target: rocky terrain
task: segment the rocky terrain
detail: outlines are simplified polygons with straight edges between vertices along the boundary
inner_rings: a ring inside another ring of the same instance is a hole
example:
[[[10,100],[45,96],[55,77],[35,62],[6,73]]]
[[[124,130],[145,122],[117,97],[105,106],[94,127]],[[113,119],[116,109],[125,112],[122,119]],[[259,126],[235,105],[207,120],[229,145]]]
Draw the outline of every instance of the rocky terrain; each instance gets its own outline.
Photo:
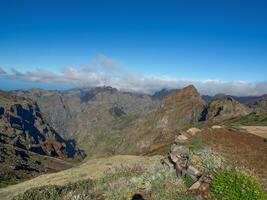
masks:
[[[206,120],[219,121],[227,120],[228,119],[235,118],[248,115],[249,114],[253,111],[249,108],[235,100],[231,97],[227,97],[225,98],[212,99],[208,105],[207,110]]]
[[[10,179],[15,180],[25,178],[42,172],[46,172],[50,169],[56,170],[58,165],[61,170],[67,168],[62,160],[74,159],[75,160],[81,160],[86,156],[83,152],[76,148],[72,142],[64,140],[47,122],[44,115],[40,110],[37,104],[33,100],[24,98],[5,92],[0,92],[0,159],[1,177],[2,181],[5,179]],[[49,167],[48,161],[43,160],[49,160],[54,165]],[[58,160],[54,159],[49,158],[58,158]]]
[[[246,117],[253,112],[256,108],[252,108],[241,103],[229,96],[225,95],[217,95],[205,102],[202,97],[198,92],[195,87],[191,85],[182,89],[172,90],[164,89],[151,96],[147,95],[135,94],[119,91],[115,88],[107,87],[89,88],[73,89],[65,91],[49,91],[37,89],[13,91],[20,96],[34,99],[38,104],[47,117],[47,121],[66,139],[74,139],[79,147],[85,150],[89,158],[107,155],[131,153],[146,153],[167,143],[173,139],[173,135],[177,130],[181,130],[197,124],[201,126],[219,123],[233,119],[238,119],[242,117]],[[257,109],[262,110],[262,107]]]
[[[214,126],[203,129],[199,129],[194,127],[185,131],[177,132],[165,156],[138,156],[120,155],[97,159],[89,160],[79,166],[60,172],[41,176],[19,184],[0,189],[0,195],[5,199],[11,199],[14,197],[18,200],[33,199],[34,196],[47,199],[73,199],[77,198],[88,199],[114,200],[139,198],[152,200],[173,199],[185,200],[236,199],[247,199],[264,200],[265,196],[262,188],[259,183],[266,185],[266,171],[263,166],[266,164],[266,159],[262,158],[257,167],[254,163],[256,159],[260,159],[266,151],[266,143],[261,139],[253,135],[248,134],[236,129]],[[256,151],[249,151],[256,143],[258,148]],[[238,150],[232,147],[238,145]]]
[[[36,89],[23,91],[21,90],[15,92],[17,95],[34,99],[40,105],[40,109],[46,114],[48,122],[66,139],[74,139],[81,148],[85,150],[88,155],[92,156],[96,156],[108,154],[112,154],[114,145],[113,142],[118,136],[118,132],[126,127],[134,120],[144,113],[158,107],[160,101],[154,101],[150,96],[146,95],[134,94],[125,92],[121,92],[116,89],[109,87],[100,87],[98,88],[89,88],[75,89],[64,91],[48,91]],[[105,142],[108,141],[111,146]]]
[[[30,199],[34,196],[47,199],[47,193],[53,199],[132,199],[136,195],[145,199],[217,199],[221,199],[221,195],[230,195],[226,191],[221,192],[221,187],[228,187],[229,180],[224,180],[225,177],[235,177],[240,182],[233,184],[252,184],[248,188],[246,198],[250,199],[257,194],[263,200],[263,194],[258,183],[266,186],[266,160],[264,156],[266,152],[266,143],[261,134],[244,125],[256,124],[259,129],[265,131],[262,127],[267,121],[265,96],[252,105],[246,105],[229,96],[218,95],[208,100],[203,98],[192,84],[184,88],[175,90],[162,90],[153,95],[135,94],[119,91],[111,87],[85,88],[62,91],[49,91],[37,89],[12,91],[12,93],[2,92],[0,101],[1,143],[1,168],[5,175],[10,173],[14,177],[28,176],[73,167],[67,170],[53,174],[44,175],[15,185],[0,189],[0,193],[5,199],[9,199],[20,193],[19,200]],[[74,166],[73,160],[79,160],[85,157],[83,152],[75,147],[76,141],[78,146],[86,152],[88,160],[78,166]],[[51,170],[48,163],[55,167]],[[44,186],[36,190],[35,186]],[[261,160],[255,167],[256,160]]]

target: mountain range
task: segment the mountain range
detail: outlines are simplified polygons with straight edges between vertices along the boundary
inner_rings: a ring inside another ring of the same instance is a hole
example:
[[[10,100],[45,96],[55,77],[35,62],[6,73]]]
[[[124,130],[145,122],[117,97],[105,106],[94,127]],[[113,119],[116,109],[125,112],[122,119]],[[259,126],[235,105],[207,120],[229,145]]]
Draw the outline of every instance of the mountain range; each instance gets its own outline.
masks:
[[[24,90],[17,90],[8,92],[0,91],[0,171],[1,178],[0,183],[21,181],[37,175],[49,172],[54,172],[73,167],[84,159],[89,160],[96,158],[114,155],[149,155],[166,153],[166,149],[174,140],[176,136],[191,127],[197,127],[202,128],[214,125],[233,124],[250,125],[267,124],[267,96],[255,97],[236,97],[220,94],[213,97],[201,96],[192,84],[184,88],[171,90],[165,89],[157,92],[153,95],[139,94],[127,92],[123,92],[111,87],[80,88],[61,91],[36,89]]]

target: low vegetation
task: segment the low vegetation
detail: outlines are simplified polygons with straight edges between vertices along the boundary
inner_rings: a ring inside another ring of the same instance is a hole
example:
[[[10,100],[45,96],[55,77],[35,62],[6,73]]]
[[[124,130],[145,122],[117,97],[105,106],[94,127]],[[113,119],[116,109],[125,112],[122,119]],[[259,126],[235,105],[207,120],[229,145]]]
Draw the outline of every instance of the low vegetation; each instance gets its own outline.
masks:
[[[15,184],[18,182],[14,179],[10,178],[0,177],[0,188],[6,187],[6,186]]]
[[[152,169],[149,171],[145,170],[138,166],[134,166],[136,167],[119,169],[108,173],[103,177],[94,181],[90,180],[86,180],[61,186],[52,185],[39,187],[28,190],[25,193],[14,198],[14,200],[39,200],[44,199],[49,200],[66,199],[93,199],[102,198],[106,200],[116,200],[131,199],[136,194],[141,194],[145,198],[158,199],[162,200],[166,199],[189,200],[193,200],[194,198],[185,194],[186,188],[182,179],[176,177],[175,173],[160,167]]]
[[[223,171],[225,172],[220,172],[216,173],[211,183],[211,191],[218,199],[223,200],[265,200],[265,197],[264,192],[258,183],[252,177],[236,171]]]
[[[267,116],[265,115],[260,115],[253,113],[251,113],[251,114],[237,118],[236,118],[229,120],[226,121],[222,124],[227,125],[241,125],[258,126],[267,126]]]

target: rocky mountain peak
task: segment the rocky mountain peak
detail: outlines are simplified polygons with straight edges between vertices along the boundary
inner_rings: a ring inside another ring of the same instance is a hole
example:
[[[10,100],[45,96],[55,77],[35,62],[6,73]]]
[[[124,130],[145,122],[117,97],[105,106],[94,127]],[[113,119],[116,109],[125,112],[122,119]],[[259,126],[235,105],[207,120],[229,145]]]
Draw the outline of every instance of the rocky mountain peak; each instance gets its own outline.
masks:
[[[180,90],[178,90],[172,93],[167,96],[162,100],[161,107],[163,107],[174,104],[181,101],[187,101],[189,99],[195,98],[202,99],[199,94],[196,88],[192,85],[189,85]]]
[[[212,120],[224,120],[229,119],[234,117],[243,116],[249,114],[252,110],[246,106],[240,103],[233,98],[229,96],[225,96],[224,98],[215,98],[210,101],[208,108],[207,119]]]

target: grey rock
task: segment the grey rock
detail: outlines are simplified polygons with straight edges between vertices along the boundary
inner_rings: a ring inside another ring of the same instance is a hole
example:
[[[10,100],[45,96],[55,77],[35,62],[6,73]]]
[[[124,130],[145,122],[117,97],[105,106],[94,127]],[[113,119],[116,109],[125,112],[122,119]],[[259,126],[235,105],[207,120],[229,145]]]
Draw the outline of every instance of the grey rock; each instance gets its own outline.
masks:
[[[198,177],[201,175],[200,171],[194,167],[193,166],[189,166],[187,169],[187,174],[192,175]]]
[[[199,188],[201,184],[199,181],[195,182],[189,189],[190,190],[195,190],[199,189]]]
[[[170,161],[168,157],[163,157],[165,158],[161,159],[161,164],[170,168],[173,168],[174,167],[172,163]]]
[[[195,198],[195,200],[203,200],[202,196],[201,195],[197,195]]]

